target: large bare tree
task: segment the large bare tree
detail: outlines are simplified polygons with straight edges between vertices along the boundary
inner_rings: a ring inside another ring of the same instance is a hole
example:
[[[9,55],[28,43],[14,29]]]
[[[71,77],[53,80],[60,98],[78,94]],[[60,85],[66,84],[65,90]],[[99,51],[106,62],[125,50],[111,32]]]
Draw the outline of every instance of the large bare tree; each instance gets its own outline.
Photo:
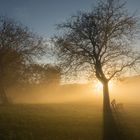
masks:
[[[96,6],[89,12],[79,12],[74,16],[70,17],[67,21],[63,23],[58,25],[58,29],[60,29],[62,34],[56,37],[55,38],[55,46],[59,53],[60,61],[62,65],[65,72],[70,72],[78,70],[78,71],[82,69],[86,70],[90,73],[92,72],[95,76],[103,85],[103,108],[104,112],[109,113],[111,112],[109,94],[109,89],[108,84],[111,79],[125,72],[129,68],[133,68],[135,69],[140,59],[140,54],[135,51],[133,44],[138,34],[139,30],[138,20],[134,14],[130,15],[125,8],[125,3],[122,3],[118,0],[100,0]]]
[[[0,99],[1,101],[0,102],[5,103],[8,101],[6,94],[6,90],[7,86],[8,86],[15,83],[16,81],[21,80],[21,79],[25,65],[28,64],[29,64],[35,60],[35,57],[40,56],[43,52],[43,50],[42,39],[30,31],[28,28],[17,22],[12,19],[5,17],[0,17]]]

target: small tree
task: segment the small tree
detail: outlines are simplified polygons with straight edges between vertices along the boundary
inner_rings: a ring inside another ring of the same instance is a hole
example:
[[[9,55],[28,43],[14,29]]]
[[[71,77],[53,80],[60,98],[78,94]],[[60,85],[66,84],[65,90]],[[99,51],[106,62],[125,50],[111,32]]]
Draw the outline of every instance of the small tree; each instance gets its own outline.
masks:
[[[105,113],[111,113],[109,94],[108,83],[111,79],[122,74],[129,68],[134,68],[140,59],[139,53],[134,50],[133,42],[139,30],[138,27],[138,23],[137,18],[133,15],[129,15],[125,7],[125,3],[121,4],[119,0],[108,0],[102,1],[102,0],[98,2],[97,7],[94,7],[92,11],[88,12],[80,12],[76,15],[72,17],[64,23],[58,25],[58,29],[62,30],[64,34],[60,36],[55,37],[55,42],[56,48],[59,53],[60,61],[65,71],[69,71],[70,70],[75,72],[77,69],[78,73],[82,68],[90,73],[91,71],[95,75],[98,80],[103,84],[103,109]]]
[[[34,58],[41,55],[43,51],[42,39],[31,32],[30,32],[28,28],[23,26],[22,24],[18,23],[12,19],[11,19],[4,17],[0,17],[0,99],[2,103],[6,103],[8,101],[7,98],[5,89],[9,86],[9,85],[14,84],[19,80],[21,80],[25,65],[30,63],[33,62]]]

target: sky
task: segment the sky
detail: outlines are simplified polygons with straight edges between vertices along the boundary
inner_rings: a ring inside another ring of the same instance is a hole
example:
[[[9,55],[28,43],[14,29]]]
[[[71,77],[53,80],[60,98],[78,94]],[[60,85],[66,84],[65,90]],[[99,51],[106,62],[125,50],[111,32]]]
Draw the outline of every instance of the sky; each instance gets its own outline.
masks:
[[[56,29],[56,24],[58,24],[64,21],[69,17],[72,15],[73,15],[78,11],[86,11],[91,9],[93,5],[95,5],[97,0],[0,0],[0,15],[5,16],[7,16],[15,19],[19,21],[30,28],[35,32],[44,37],[48,38],[53,36],[57,30]],[[137,15],[140,15],[140,0],[126,0],[127,2],[127,9],[132,12],[136,11],[137,9]]]

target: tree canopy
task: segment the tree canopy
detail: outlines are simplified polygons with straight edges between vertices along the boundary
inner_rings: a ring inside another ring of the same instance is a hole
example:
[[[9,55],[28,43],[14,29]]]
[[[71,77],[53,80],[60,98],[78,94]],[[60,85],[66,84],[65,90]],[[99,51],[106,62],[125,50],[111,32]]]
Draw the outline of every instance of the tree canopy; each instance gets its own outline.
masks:
[[[137,17],[133,14],[129,14],[125,8],[125,3],[122,3],[118,0],[108,0],[102,1],[102,0],[89,12],[79,12],[75,15],[71,17],[64,23],[58,25],[58,29],[62,30],[64,34],[55,38],[55,44],[57,47],[59,53],[60,61],[65,69],[65,71],[69,71],[69,70],[73,71],[83,69],[95,75],[101,82],[108,81],[115,77],[123,73],[128,68],[133,68],[135,69],[140,59],[140,55],[134,48],[134,42],[139,32],[139,26]]]

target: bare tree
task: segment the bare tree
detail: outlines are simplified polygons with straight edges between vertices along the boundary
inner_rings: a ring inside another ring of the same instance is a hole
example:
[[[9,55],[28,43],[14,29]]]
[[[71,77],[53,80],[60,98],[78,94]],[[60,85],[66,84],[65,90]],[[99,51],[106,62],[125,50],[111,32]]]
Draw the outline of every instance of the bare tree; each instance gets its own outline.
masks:
[[[14,83],[20,79],[23,72],[23,69],[25,65],[30,63],[34,61],[35,57],[40,56],[43,52],[43,50],[42,39],[30,31],[28,28],[17,22],[12,19],[10,19],[6,17],[0,17],[0,99],[2,103],[6,103],[8,101],[7,98],[5,89],[10,85]]]
[[[79,12],[77,15],[73,16],[64,23],[58,25],[58,29],[62,29],[60,30],[64,33],[60,36],[56,36],[54,40],[55,40],[55,45],[57,50],[59,54],[60,60],[59,60],[62,65],[65,72],[79,71],[83,69],[93,73],[98,80],[103,84],[103,110],[108,113],[111,112],[110,106],[109,91],[108,82],[113,78],[120,75],[130,68],[136,68],[137,64],[140,59],[139,53],[135,51],[133,44],[138,34],[139,30],[138,20],[135,15],[130,15],[125,8],[125,3],[122,3],[118,0],[102,0],[89,12]]]

